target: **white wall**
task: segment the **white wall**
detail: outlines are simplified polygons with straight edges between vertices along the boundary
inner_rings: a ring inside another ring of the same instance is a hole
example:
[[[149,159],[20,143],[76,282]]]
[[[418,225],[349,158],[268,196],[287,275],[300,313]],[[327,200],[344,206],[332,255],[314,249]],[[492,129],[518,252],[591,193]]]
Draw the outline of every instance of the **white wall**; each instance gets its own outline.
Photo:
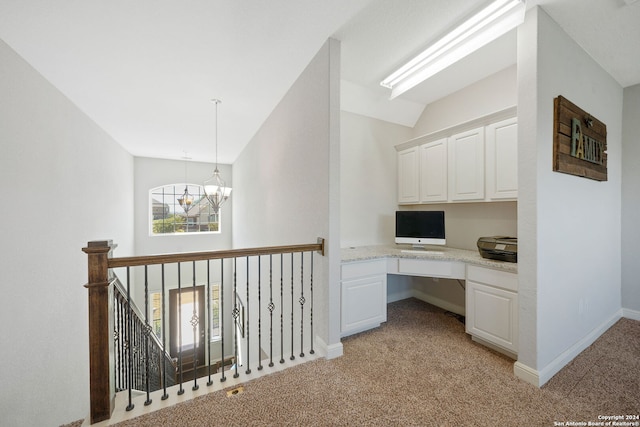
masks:
[[[638,242],[640,242],[640,225],[637,220],[640,209],[640,193],[638,189],[640,182],[640,168],[638,168],[638,159],[640,159],[640,112],[640,84],[624,89],[623,144],[622,179],[622,304],[625,309],[625,316],[640,320],[640,264],[638,260]]]
[[[87,256],[80,250],[91,240],[114,239],[119,255],[133,255],[133,158],[91,120],[4,43],[0,40],[0,139],[2,146],[0,161],[0,184],[4,198],[0,227],[3,243],[0,247],[0,271],[2,275],[0,306],[1,337],[0,362],[0,425],[9,426],[59,425],[87,417],[89,408],[88,334],[87,290],[83,286],[87,280]]]
[[[477,250],[477,241],[479,237],[490,236],[506,236],[517,237],[517,202],[513,201],[503,202],[465,203],[434,204],[415,206],[402,209],[421,210],[419,209],[440,210],[445,211],[446,235],[447,246],[463,249]]]
[[[340,214],[341,247],[357,246],[393,243],[395,220],[394,214],[397,209],[397,166],[395,145],[411,139],[411,128],[347,112],[341,112],[341,151]]]
[[[525,365],[537,372],[539,383],[543,384],[618,318],[621,306],[621,156],[622,88],[539,7],[527,12],[526,22],[519,32],[519,155],[520,197],[518,210],[520,306],[520,339],[519,366]],[[607,124],[608,162],[608,182],[599,182],[552,171],[553,125],[553,98],[562,95]]]
[[[319,236],[326,239],[327,253],[315,267],[317,276],[314,280],[315,298],[314,318],[317,322],[317,335],[329,346],[336,345],[341,355],[339,340],[339,226],[339,143],[339,69],[340,47],[337,41],[329,40],[319,51],[238,158],[233,167],[233,247],[246,247],[314,243]]]
[[[517,105],[517,67],[514,65],[466,87],[448,96],[427,105],[421,116],[414,127],[413,138],[451,127]]]

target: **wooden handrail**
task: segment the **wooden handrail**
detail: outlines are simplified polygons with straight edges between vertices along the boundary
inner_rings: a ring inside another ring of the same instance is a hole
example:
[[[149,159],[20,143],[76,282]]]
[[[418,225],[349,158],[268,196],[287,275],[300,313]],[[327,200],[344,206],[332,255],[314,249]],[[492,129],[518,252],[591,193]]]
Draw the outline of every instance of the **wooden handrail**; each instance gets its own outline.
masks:
[[[316,251],[324,256],[324,239],[319,238],[317,244],[308,244],[266,247],[256,248],[198,252],[167,254],[142,256],[111,258],[108,261],[109,268],[114,268],[183,262],[198,261],[212,259],[222,259],[285,253],[290,253]]]

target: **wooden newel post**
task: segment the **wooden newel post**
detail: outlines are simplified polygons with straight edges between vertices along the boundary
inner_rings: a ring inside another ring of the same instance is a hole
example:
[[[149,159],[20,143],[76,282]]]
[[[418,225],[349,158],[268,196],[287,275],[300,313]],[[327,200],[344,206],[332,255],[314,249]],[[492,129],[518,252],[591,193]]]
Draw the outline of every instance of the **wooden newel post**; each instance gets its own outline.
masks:
[[[110,241],[91,241],[83,250],[88,256],[88,282],[85,286],[88,290],[89,340],[90,374],[90,420],[91,424],[111,418],[115,397],[113,345],[113,334],[114,329],[112,312],[113,304],[113,287],[109,279],[108,260],[110,253],[116,246]]]

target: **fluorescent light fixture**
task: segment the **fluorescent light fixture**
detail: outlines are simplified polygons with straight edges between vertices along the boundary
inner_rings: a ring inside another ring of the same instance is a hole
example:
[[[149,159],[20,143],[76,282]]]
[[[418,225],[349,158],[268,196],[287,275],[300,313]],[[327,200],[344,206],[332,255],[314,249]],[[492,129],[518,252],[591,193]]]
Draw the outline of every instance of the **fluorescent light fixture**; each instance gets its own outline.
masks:
[[[393,90],[390,99],[393,99],[466,56],[518,26],[524,21],[525,5],[525,0],[496,0],[437,41],[420,54],[382,81],[380,85]]]

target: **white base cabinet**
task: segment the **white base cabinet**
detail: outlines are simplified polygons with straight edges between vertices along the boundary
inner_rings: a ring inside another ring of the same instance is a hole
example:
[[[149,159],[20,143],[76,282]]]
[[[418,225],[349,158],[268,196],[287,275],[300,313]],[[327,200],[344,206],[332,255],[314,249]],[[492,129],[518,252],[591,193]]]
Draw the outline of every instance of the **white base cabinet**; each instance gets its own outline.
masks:
[[[501,350],[510,356],[517,355],[518,349],[518,283],[516,274],[475,266],[467,266],[466,295],[466,332],[479,339],[493,345],[497,350]]]
[[[341,267],[341,337],[367,330],[378,326],[387,320],[386,312],[387,298],[387,263],[385,259],[376,259],[378,260],[343,263]]]

